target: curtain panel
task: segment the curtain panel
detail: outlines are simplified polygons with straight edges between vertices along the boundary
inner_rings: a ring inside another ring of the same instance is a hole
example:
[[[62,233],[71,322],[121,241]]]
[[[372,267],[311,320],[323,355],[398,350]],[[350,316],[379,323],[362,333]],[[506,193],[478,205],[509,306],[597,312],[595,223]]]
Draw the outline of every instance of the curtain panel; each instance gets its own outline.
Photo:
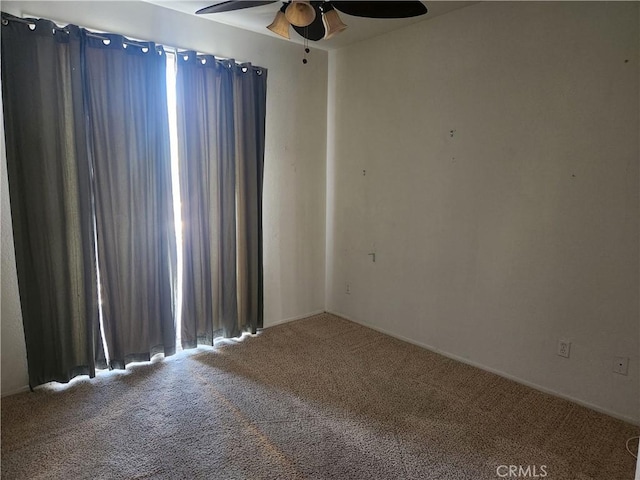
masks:
[[[48,20],[32,20],[33,30],[26,24],[10,20],[15,17],[2,14],[2,84],[8,175],[19,289],[28,359],[29,382],[32,387],[50,381],[66,382],[80,374],[94,375],[101,344],[98,311],[91,190],[91,179],[82,85],[82,31],[71,26],[64,31]]]
[[[146,361],[156,353],[175,354],[175,290],[177,266],[166,87],[166,56],[164,50],[152,43],[126,44],[123,36],[106,34],[107,40],[86,35],[84,55],[85,79],[89,133],[94,172],[96,231],[100,277],[104,334],[112,368],[122,368],[131,361]]]
[[[54,380],[64,383],[79,374],[95,375],[95,367],[105,367],[104,339],[112,368],[122,368],[130,361],[145,360],[158,351],[170,356],[175,350],[174,297],[176,267],[175,234],[173,219],[164,51],[151,43],[127,44],[121,35],[95,35],[72,24],[62,29],[47,20],[21,19],[2,13],[2,83],[10,195],[18,277],[31,387]],[[100,292],[105,336],[101,338],[99,296]],[[101,276],[101,289],[98,293],[98,272]]]
[[[246,64],[240,66],[232,60],[218,60],[211,56],[199,56],[194,52],[179,53],[176,85],[181,203],[183,226],[183,272],[182,347],[191,348],[200,343],[212,345],[215,336],[233,337],[244,331],[256,331],[263,323],[262,290],[262,191],[267,70]]]
[[[252,333],[263,326],[263,250],[262,205],[265,140],[266,90],[267,73],[265,69],[255,68],[249,63],[237,66],[233,77],[234,91],[234,117],[236,129],[237,202],[238,298],[239,324],[248,326]]]

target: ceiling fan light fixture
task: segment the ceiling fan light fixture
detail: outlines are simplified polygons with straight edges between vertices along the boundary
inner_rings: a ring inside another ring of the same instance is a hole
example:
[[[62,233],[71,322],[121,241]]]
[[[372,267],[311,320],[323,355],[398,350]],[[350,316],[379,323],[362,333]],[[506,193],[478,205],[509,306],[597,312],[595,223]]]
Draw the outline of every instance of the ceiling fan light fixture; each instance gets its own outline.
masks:
[[[315,20],[316,14],[315,10],[309,1],[300,1],[294,0],[286,7],[285,14],[286,18],[290,24],[299,27],[305,27],[311,24]]]
[[[328,39],[332,37],[346,29],[347,25],[343,23],[338,14],[336,10],[329,4],[328,9],[323,12],[323,18],[322,18],[325,28],[326,33],[323,39]]]
[[[289,30],[290,24],[285,15],[286,6],[282,5],[284,6],[277,12],[273,22],[266,28],[274,33],[287,39],[291,38],[290,37]]]

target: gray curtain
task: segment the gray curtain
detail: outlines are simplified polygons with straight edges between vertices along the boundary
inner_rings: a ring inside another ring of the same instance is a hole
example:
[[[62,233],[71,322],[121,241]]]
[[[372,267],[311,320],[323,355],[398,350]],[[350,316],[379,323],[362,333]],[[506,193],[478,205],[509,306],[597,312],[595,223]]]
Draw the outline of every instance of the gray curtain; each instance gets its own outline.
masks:
[[[176,243],[174,226],[164,51],[152,43],[133,43],[116,34],[95,35],[71,25],[62,29],[45,20],[24,20],[2,13],[2,82],[10,191],[19,285],[27,348],[30,384],[34,386],[54,380],[64,382],[80,374],[94,375],[96,366],[122,368],[130,361],[147,360],[156,353],[175,353]],[[246,330],[255,332],[263,324],[262,244],[262,188],[267,70],[187,53],[179,56],[177,91],[184,247],[183,347],[212,342],[216,336],[236,336]],[[103,339],[100,326],[99,293],[102,301]]]
[[[130,361],[147,360],[155,353],[173,354],[175,350],[174,300],[175,296],[176,259],[166,96],[165,54],[152,43],[133,45],[117,35],[106,35],[106,41],[72,25],[62,30],[47,20],[23,20],[3,13],[2,38],[2,73],[7,157],[19,283],[31,386],[54,380],[64,382],[79,374],[94,375],[96,366],[106,366],[99,323],[96,263],[100,270],[104,334],[112,368],[122,368]]]
[[[262,240],[261,217],[262,177],[264,149],[264,92],[266,88],[266,70],[237,65],[231,60],[220,61],[211,56],[198,56],[193,52],[183,52],[178,57],[177,90],[181,201],[183,225],[183,276],[182,343],[184,348],[194,347],[199,343],[212,344],[216,336],[235,336],[246,330],[254,331],[262,325]],[[257,78],[252,82],[241,79],[244,75]]]
[[[47,20],[30,20],[34,30],[29,25],[2,13],[2,86],[9,185],[19,287],[28,360],[29,383],[32,387],[51,381],[65,382],[77,375],[84,374],[94,376],[101,345],[97,299],[90,171],[87,152],[81,69],[81,31],[71,26],[63,31]]]
[[[262,221],[262,193],[264,162],[266,101],[266,85],[267,73],[265,69],[252,67],[249,63],[237,66],[233,76],[234,92],[234,116],[236,133],[237,203],[238,304],[239,324],[248,326],[253,333],[263,326],[263,256]]]
[[[143,361],[160,352],[167,356],[175,353],[175,324],[174,320],[176,269],[176,260],[166,88],[166,56],[162,48],[150,43],[123,46],[124,37],[108,34],[109,42],[87,35],[85,43],[85,86],[89,119],[89,138],[95,175],[95,207],[98,260],[100,274],[104,335],[112,368],[123,368],[129,361]]]

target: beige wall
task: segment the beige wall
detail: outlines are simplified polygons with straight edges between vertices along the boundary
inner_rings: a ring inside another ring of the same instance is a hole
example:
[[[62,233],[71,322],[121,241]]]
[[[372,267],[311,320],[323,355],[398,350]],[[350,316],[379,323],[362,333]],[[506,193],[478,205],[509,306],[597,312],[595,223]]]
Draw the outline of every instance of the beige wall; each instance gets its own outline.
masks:
[[[627,2],[483,2],[331,53],[329,63],[328,161],[327,168],[327,309],[409,340],[636,422],[640,421],[639,392],[638,169],[638,3]],[[630,357],[629,376],[612,374],[613,356]],[[572,341],[570,360],[556,356],[557,339]],[[366,254],[376,251],[376,263]]]
[[[138,2],[11,2],[2,1],[2,10],[17,15],[25,14],[77,24],[98,30],[108,31],[251,62],[269,68],[267,107],[264,195],[264,238],[265,324],[269,325],[324,310],[324,290],[325,193],[327,52],[312,50],[307,66],[302,64],[302,47],[288,42],[214,23],[207,20],[169,10],[155,5]],[[27,384],[24,342],[15,277],[11,230],[8,226],[10,212],[6,202],[6,166],[3,158],[2,186],[2,394],[13,393]]]

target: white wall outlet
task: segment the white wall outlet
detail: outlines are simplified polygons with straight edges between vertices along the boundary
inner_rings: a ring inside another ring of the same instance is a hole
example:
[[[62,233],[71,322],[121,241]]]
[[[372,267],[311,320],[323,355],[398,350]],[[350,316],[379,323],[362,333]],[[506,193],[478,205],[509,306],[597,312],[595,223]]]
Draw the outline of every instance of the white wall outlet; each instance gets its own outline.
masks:
[[[346,294],[350,294],[351,292],[350,284],[351,283],[347,282],[345,288],[345,292]]]
[[[570,342],[563,340],[559,340],[558,342],[557,355],[567,358],[569,358],[570,354],[571,342]]]
[[[629,358],[627,357],[614,357],[613,368],[613,372],[623,375],[627,375],[628,373],[628,366]]]

